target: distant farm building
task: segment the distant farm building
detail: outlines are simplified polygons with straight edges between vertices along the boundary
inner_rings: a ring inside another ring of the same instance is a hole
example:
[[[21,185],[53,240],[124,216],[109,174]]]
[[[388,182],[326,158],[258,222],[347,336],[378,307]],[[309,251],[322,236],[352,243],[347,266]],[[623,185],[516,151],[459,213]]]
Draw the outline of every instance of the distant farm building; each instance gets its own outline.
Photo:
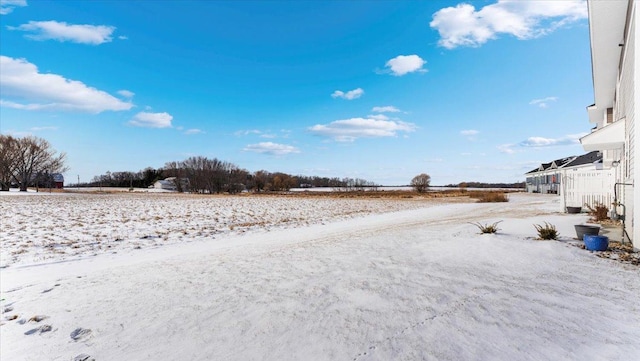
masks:
[[[153,188],[158,189],[169,190],[173,191],[177,190],[177,188],[175,183],[173,180],[176,178],[170,179],[172,178],[168,178],[164,180],[159,180],[154,183]]]
[[[58,189],[62,189],[64,186],[64,178],[62,174],[59,173],[55,173],[51,175],[54,183],[54,188]]]
[[[152,188],[173,191],[178,191],[177,182],[177,177],[170,177],[163,180],[158,180],[153,184]],[[180,178],[180,184],[183,191],[188,190],[189,182],[187,178]]]

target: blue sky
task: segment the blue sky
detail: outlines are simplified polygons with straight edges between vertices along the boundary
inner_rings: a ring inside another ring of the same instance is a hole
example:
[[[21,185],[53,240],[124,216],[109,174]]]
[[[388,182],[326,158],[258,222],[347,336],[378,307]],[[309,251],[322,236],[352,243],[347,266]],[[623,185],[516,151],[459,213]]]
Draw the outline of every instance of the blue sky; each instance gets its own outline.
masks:
[[[136,171],[197,155],[229,161],[250,171],[264,170],[309,175],[362,178],[385,185],[405,185],[418,173],[429,173],[436,185],[465,181],[506,182],[523,181],[523,173],[546,161],[584,153],[577,139],[590,130],[585,107],[593,102],[587,11],[585,1],[281,1],[42,1],[0,0],[0,133],[21,136],[32,134],[49,140],[57,151],[68,153],[67,182],[85,181],[108,171]]]

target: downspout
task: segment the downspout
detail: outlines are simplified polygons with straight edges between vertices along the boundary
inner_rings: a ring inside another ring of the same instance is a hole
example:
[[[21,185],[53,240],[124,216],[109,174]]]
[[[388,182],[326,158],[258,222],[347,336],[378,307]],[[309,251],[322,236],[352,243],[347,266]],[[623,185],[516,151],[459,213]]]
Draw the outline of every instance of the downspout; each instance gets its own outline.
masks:
[[[625,241],[625,234],[627,238],[627,239],[631,240],[631,238],[627,232],[626,229],[625,225],[626,213],[626,207],[623,203],[619,202],[618,201],[617,190],[619,185],[631,186],[635,186],[634,185],[633,183],[626,183],[616,182],[614,185],[614,200],[613,204],[615,208],[616,207],[618,206],[622,207],[623,213],[620,218],[621,218],[622,222],[622,242],[624,245]],[[615,213],[615,209],[614,207],[614,211]]]

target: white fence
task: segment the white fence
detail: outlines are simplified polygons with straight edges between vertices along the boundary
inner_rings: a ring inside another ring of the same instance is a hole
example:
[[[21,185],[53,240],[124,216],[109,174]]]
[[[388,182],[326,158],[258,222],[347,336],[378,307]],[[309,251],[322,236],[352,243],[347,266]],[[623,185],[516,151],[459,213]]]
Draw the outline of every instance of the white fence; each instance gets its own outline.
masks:
[[[560,189],[561,203],[563,212],[566,206],[575,207],[582,207],[586,205],[593,207],[598,204],[602,204],[610,208],[614,200],[614,188],[616,176],[615,169],[600,170],[590,169],[568,169],[563,172],[562,183]]]

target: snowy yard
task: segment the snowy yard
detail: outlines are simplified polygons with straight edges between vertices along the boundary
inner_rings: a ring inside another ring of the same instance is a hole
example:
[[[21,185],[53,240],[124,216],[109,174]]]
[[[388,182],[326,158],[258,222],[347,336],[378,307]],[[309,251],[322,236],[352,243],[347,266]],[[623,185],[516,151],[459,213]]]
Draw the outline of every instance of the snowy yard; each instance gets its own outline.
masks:
[[[182,197],[170,195],[0,195],[2,257],[0,270],[2,318],[0,334],[1,360],[80,360],[86,355],[99,360],[640,360],[640,268],[601,258],[574,245],[573,225],[586,221],[587,216],[560,214],[557,196],[513,194],[509,203],[484,204],[405,200],[375,200],[229,197]],[[557,226],[561,241],[536,241],[534,225],[547,221]],[[467,223],[501,221],[498,235],[479,235],[476,227]]]
[[[0,267],[15,264],[51,262],[76,258],[91,255],[152,247],[176,243],[218,239],[223,236],[260,230],[270,230],[310,225],[376,213],[418,208],[435,205],[434,200],[410,201],[401,202],[377,199],[366,200],[271,197],[242,197],[182,195],[174,193],[158,194],[37,193],[0,193],[0,214],[6,215],[2,225],[2,247],[0,255]]]

